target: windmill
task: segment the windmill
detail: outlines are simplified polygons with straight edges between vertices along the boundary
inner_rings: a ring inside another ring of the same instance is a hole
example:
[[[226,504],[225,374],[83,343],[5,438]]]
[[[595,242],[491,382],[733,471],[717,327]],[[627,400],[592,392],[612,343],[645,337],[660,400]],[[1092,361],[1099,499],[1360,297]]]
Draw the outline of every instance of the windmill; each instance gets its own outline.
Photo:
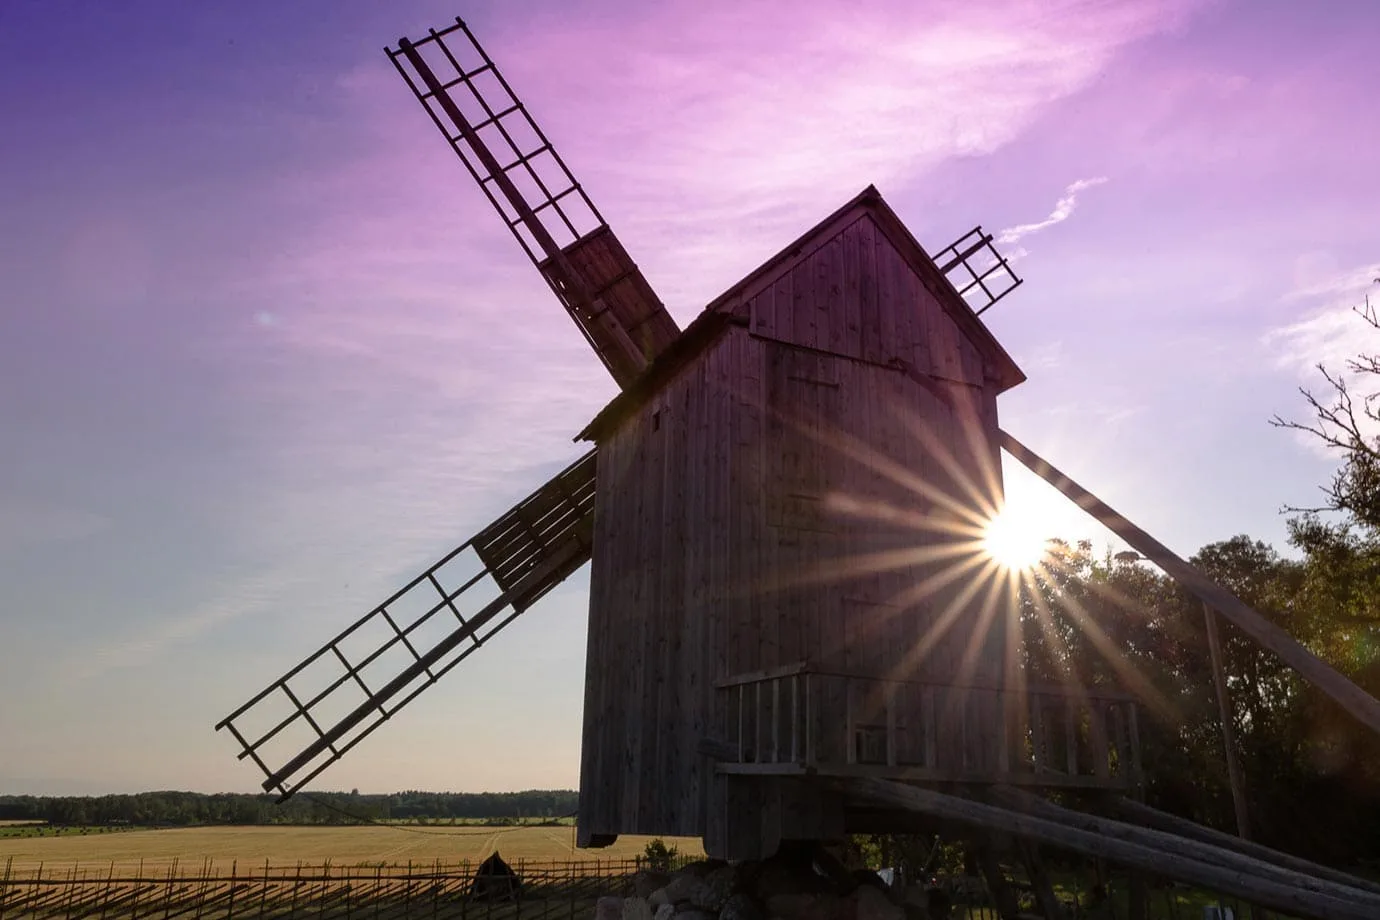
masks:
[[[294,793],[596,554],[596,448],[569,466],[223,720],[217,727],[229,731],[265,776],[264,788],[288,797]],[[595,421],[604,426],[686,358],[741,321],[745,288],[764,283],[761,269],[709,307],[683,334],[598,209],[463,21],[387,50],[397,69],[624,394]],[[871,188],[769,262],[769,266],[801,258],[800,249],[836,239],[847,225],[855,263],[862,257],[860,246],[906,249],[906,257],[926,263],[923,283],[941,289],[958,305],[966,294],[981,312],[1020,283],[979,226],[939,253],[936,266]],[[883,221],[889,237],[879,228],[855,226],[864,211]],[[760,332],[771,323],[786,323],[785,304],[780,318],[758,317]],[[880,328],[866,346],[881,355]],[[1019,373],[1012,365],[1004,371],[1013,381]]]
[[[1141,783],[1136,700],[1126,693],[1028,685],[1015,664],[1009,586],[982,551],[982,527],[1001,505],[1000,450],[1025,463],[1372,727],[1380,728],[1380,705],[998,427],[997,396],[1026,378],[978,316],[1021,284],[980,226],[931,256],[871,185],[729,288],[681,331],[585,191],[463,21],[387,50],[390,59],[621,390],[576,436],[594,447],[218,723],[264,774],[263,789],[291,797],[588,561],[592,563],[580,790],[579,845],[602,847],[623,833],[703,837],[709,854],[760,859],[790,839],[834,839],[852,831],[905,831],[919,813],[981,829],[1006,831],[1014,814],[1038,808],[1009,789],[1133,795]],[[1023,826],[1028,837],[1099,854],[1072,817],[1045,812]],[[1124,859],[1163,872],[1172,854],[1140,837]],[[994,790],[987,805],[949,794],[972,788]],[[1243,869],[1223,883],[1261,890]]]

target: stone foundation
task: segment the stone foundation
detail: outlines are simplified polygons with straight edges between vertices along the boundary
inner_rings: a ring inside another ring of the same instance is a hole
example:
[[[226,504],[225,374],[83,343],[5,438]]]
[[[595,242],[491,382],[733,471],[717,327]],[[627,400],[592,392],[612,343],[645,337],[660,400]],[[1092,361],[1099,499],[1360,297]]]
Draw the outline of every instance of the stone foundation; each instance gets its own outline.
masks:
[[[865,871],[850,872],[827,859],[817,860],[807,855],[779,855],[768,860],[729,863],[715,860],[696,861],[673,873],[642,871],[635,877],[632,896],[599,898],[594,920],[946,920],[949,912],[940,894],[915,886],[905,889],[889,888],[876,873]]]

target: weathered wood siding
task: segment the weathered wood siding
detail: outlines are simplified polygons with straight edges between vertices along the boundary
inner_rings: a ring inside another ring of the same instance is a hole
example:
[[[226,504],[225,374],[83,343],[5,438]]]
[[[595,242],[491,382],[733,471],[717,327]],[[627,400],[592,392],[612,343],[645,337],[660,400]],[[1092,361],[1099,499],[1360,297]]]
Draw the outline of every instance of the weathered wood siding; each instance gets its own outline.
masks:
[[[730,334],[684,372],[600,446],[595,518],[595,559],[592,573],[581,784],[581,835],[628,833],[700,835],[705,822],[704,759],[695,748],[706,734],[713,679],[754,659],[741,632],[748,616],[731,617],[737,607],[754,603],[751,596],[734,596],[733,586],[752,585],[751,560],[733,551],[763,540],[760,386],[752,371],[760,343],[744,334]]]
[[[995,684],[1002,676],[1001,612],[983,601],[981,572],[954,568],[972,559],[982,515],[1000,493],[994,387],[980,354],[866,214],[800,256],[750,300],[748,326],[733,326],[599,445],[579,833],[586,843],[612,833],[704,835],[712,853],[743,857],[769,852],[776,836],[831,836],[842,828],[837,810],[788,784],[710,775],[710,761],[695,750],[702,737],[726,737],[727,725],[712,685],[720,677],[807,660],[850,673],[963,684]],[[988,767],[997,745],[988,700],[972,700],[965,691],[939,708],[952,747],[941,752],[940,765]],[[844,699],[825,695],[812,714],[821,757],[844,759]]]
[[[755,335],[885,366],[897,358],[910,364],[920,373],[981,387],[985,385],[985,367],[977,346],[962,332],[870,216],[865,211],[838,233],[803,249],[786,272],[750,299],[751,329]]]

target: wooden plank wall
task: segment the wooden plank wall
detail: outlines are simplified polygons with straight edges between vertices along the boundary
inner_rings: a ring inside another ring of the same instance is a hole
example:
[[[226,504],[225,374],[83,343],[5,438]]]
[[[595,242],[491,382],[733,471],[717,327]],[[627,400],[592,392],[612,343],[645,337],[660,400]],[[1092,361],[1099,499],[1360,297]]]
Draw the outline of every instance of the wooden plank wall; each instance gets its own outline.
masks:
[[[806,248],[781,276],[750,300],[751,328],[755,335],[880,365],[898,358],[911,363],[919,372],[980,387],[984,386],[984,363],[976,345],[964,335],[868,213],[860,212],[857,218],[832,237]]]
[[[714,775],[695,747],[704,736],[731,737],[729,715],[711,687],[715,678],[809,659],[850,672],[929,680],[994,683],[1001,678],[1002,643],[983,636],[992,618],[1005,614],[982,603],[978,574],[949,577],[956,560],[933,556],[962,539],[976,545],[980,510],[1000,493],[994,388],[976,349],[866,214],[801,256],[749,303],[750,327],[734,326],[600,445],[581,783],[581,838],[620,833],[706,836],[706,846],[740,858],[771,851],[775,834],[827,836],[842,827],[839,810],[796,793],[789,784]],[[916,754],[924,719],[937,717],[946,740],[935,766],[972,767],[992,761],[996,728],[987,711],[964,690],[930,700],[907,694],[899,720],[914,727]],[[810,709],[820,757],[845,760],[843,688],[834,683]],[[940,527],[964,525],[962,535]]]
[[[753,665],[757,650],[748,651],[744,631],[752,618],[739,607],[750,608],[761,589],[749,560],[733,552],[735,547],[762,543],[760,376],[754,369],[761,344],[737,329],[660,393],[600,447],[600,475],[595,517],[595,556],[591,579],[591,606],[581,789],[582,822],[593,833],[701,834],[705,820],[705,760],[695,749],[709,732],[714,677]]]

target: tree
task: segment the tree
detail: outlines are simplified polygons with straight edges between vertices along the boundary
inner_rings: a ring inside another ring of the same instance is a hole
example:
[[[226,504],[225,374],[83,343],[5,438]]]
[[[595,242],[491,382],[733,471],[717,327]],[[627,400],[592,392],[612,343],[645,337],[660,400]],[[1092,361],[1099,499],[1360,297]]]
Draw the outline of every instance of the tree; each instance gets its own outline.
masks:
[[[1356,676],[1380,664],[1380,354],[1361,351],[1339,372],[1317,365],[1329,389],[1322,395],[1300,388],[1312,418],[1298,422],[1275,415],[1271,424],[1306,434],[1339,457],[1339,466],[1329,482],[1320,487],[1325,501],[1314,507],[1285,507],[1299,515],[1289,521],[1290,542],[1306,556],[1296,634],[1342,670]],[[1373,331],[1380,331],[1380,316],[1368,297],[1355,311]]]
[[[1317,367],[1331,391],[1322,398],[1306,387],[1300,389],[1313,417],[1302,423],[1274,415],[1272,425],[1308,434],[1341,457],[1341,465],[1329,483],[1321,487],[1325,500],[1323,506],[1287,509],[1312,514],[1327,511],[1339,512],[1370,533],[1380,530],[1380,440],[1366,431],[1380,429],[1380,391],[1366,391],[1365,380],[1380,384],[1380,355],[1362,352],[1346,362],[1346,372],[1332,371],[1320,362]],[[1380,319],[1368,296],[1363,304],[1354,311],[1374,330],[1380,331]],[[1348,375],[1362,380],[1359,402],[1354,386],[1347,381]]]

